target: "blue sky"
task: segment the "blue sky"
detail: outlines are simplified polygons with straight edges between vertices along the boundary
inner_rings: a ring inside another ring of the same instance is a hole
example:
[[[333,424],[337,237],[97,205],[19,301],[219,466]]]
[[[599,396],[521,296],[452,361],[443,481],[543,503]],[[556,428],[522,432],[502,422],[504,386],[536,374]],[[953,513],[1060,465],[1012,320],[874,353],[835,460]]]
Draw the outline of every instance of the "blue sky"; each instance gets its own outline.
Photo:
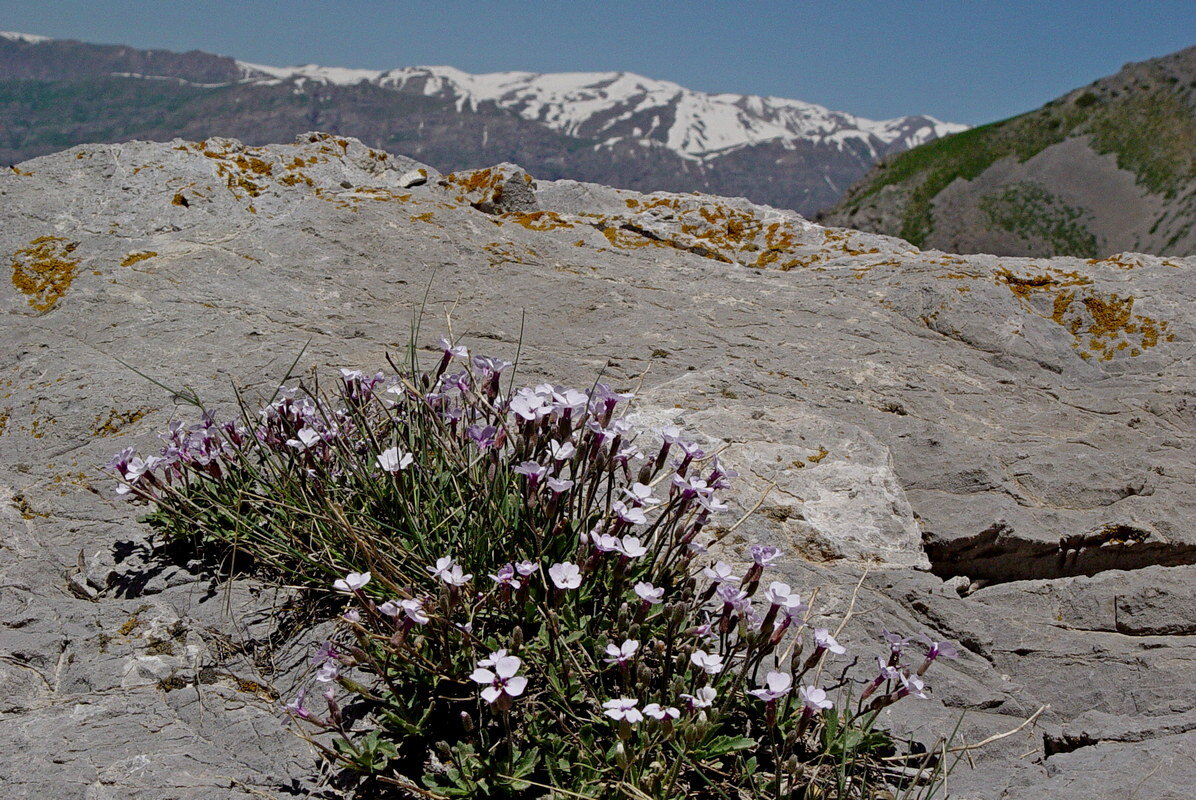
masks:
[[[281,0],[0,0],[0,28],[55,37],[179,50],[198,49],[276,66],[304,63],[380,69],[421,64],[449,64],[468,71],[631,71],[705,91],[761,94],[797,98],[876,119],[923,112],[950,121],[978,124],[1029,110],[1066,91],[1118,70],[1122,64],[1161,55],[1196,44],[1196,0],[1045,1],[901,0],[707,0],[507,2],[443,0],[420,2]]]

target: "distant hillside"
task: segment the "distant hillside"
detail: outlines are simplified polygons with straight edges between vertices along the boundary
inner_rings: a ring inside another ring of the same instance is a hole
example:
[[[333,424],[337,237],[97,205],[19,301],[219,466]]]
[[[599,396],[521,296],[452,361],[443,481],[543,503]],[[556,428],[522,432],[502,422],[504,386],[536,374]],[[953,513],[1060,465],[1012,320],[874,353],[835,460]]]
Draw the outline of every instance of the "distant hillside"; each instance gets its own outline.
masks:
[[[1030,113],[940,139],[883,160],[834,207],[818,217],[826,223],[899,236],[920,247],[963,253],[983,252],[1004,255],[1099,257],[1126,250],[1179,256],[1196,252],[1196,53],[1196,46],[1158,59],[1128,65],[1116,74],[1075,90]]]
[[[182,54],[0,32],[0,163],[14,163],[82,143],[232,136],[254,145],[289,140],[302,131],[316,129],[357,137],[374,147],[407,154],[446,172],[513,160],[541,179],[573,178],[638,190],[700,191],[748,198],[810,215],[831,204],[878,159],[966,127],[919,115],[874,121],[797,100],[734,94],[708,94],[626,72],[541,74],[518,71],[475,76],[449,67],[408,67],[378,71],[315,66],[270,67],[195,51]]]

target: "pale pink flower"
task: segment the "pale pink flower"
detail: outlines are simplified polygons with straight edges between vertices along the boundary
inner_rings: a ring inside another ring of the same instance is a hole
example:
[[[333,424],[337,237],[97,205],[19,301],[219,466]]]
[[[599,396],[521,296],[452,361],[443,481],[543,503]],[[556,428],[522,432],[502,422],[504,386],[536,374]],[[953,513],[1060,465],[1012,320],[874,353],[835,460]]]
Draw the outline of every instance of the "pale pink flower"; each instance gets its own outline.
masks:
[[[291,447],[301,451],[307,450],[322,440],[321,434],[312,428],[304,427],[297,432],[297,438],[287,440],[286,444]]]
[[[921,678],[917,674],[909,675],[902,673],[899,676],[903,688],[898,691],[898,697],[903,697],[908,695],[912,695],[920,699],[927,699],[928,697],[924,691],[925,685]]]
[[[674,707],[664,707],[657,703],[652,703],[644,706],[643,713],[659,721],[670,720],[677,720],[680,716],[680,711]]]
[[[657,604],[662,603],[665,591],[663,587],[655,587],[650,583],[641,581],[635,585],[634,590],[637,596],[642,600],[651,604]]]
[[[766,702],[772,702],[788,694],[792,687],[792,676],[786,672],[771,671],[766,675],[765,686],[758,689],[750,690],[749,693]]]
[[[626,506],[623,502],[616,500],[611,503],[611,508],[619,519],[628,524],[639,525],[646,524],[647,520],[646,516],[643,510],[639,508]]]
[[[712,581],[719,584],[731,582],[737,582],[741,579],[733,574],[733,568],[728,564],[720,560],[711,567],[704,568],[703,574]]]
[[[814,630],[814,640],[817,648],[821,650],[827,650],[835,654],[845,654],[846,648],[838,643],[825,627]]]
[[[636,708],[639,700],[627,698],[620,698],[604,702],[604,713],[609,717],[618,721],[623,721],[634,724],[642,721],[643,716],[640,710]]]
[[[440,573],[439,576],[442,581],[449,586],[458,587],[464,586],[473,576],[472,574],[465,574],[459,565],[453,564],[450,568]]]
[[[636,482],[629,488],[625,488],[622,490],[631,500],[635,505],[642,506],[649,506],[658,504],[662,501],[652,495],[652,488],[642,483]]]
[[[608,656],[604,661],[609,664],[623,664],[634,657],[640,646],[638,641],[627,639],[620,645],[610,644],[606,645],[605,651]]]
[[[345,592],[357,592],[370,582],[371,578],[371,573],[367,571],[360,573],[349,572],[344,579],[336,580],[333,585],[334,590]]]
[[[619,538],[611,534],[596,533],[598,534],[591,534],[591,541],[595,548],[600,552],[612,552],[619,551],[621,544]]]
[[[478,667],[493,667],[497,664],[499,660],[506,657],[508,653],[507,649],[504,648],[493,651],[486,658],[478,660]]]
[[[450,556],[445,556],[437,559],[435,566],[424,567],[433,577],[443,580],[445,574],[449,572],[455,565],[454,559]]]
[[[700,709],[710,707],[717,696],[717,691],[712,687],[704,687],[697,690],[692,694],[682,693],[681,698],[687,701],[689,706],[693,709]]]
[[[404,452],[399,447],[391,447],[379,454],[376,459],[377,465],[386,472],[395,473],[411,465],[413,458],[413,454]]]
[[[691,655],[691,662],[707,674],[713,675],[721,672],[724,666],[722,655],[715,653],[708,653],[703,650],[695,650]]]
[[[516,578],[516,569],[514,564],[508,563],[500,568],[496,574],[489,575],[497,584],[508,586],[514,590],[520,589],[522,582]]]
[[[827,696],[826,692],[821,688],[813,686],[805,686],[800,689],[799,693],[806,711],[812,713],[832,708],[834,703]]]
[[[782,554],[778,548],[770,546],[753,545],[750,549],[750,553],[754,561],[758,566],[765,567],[769,566]]]
[[[553,584],[559,589],[573,589],[577,588],[581,585],[582,579],[579,567],[575,564],[568,562],[553,564],[548,571]]]
[[[619,542],[616,547],[621,554],[628,558],[638,558],[644,555],[648,552],[646,547],[642,544],[639,538],[634,536],[624,536]]]
[[[568,441],[561,443],[554,440],[549,443],[549,448],[552,459],[556,461],[561,461],[570,459],[575,455],[576,449],[572,442]]]
[[[470,676],[471,680],[484,686],[480,693],[481,697],[489,704],[493,704],[504,695],[514,698],[522,694],[527,686],[527,678],[516,675],[521,665],[521,659],[515,656],[503,656],[492,660],[493,670],[481,667],[477,668]]]

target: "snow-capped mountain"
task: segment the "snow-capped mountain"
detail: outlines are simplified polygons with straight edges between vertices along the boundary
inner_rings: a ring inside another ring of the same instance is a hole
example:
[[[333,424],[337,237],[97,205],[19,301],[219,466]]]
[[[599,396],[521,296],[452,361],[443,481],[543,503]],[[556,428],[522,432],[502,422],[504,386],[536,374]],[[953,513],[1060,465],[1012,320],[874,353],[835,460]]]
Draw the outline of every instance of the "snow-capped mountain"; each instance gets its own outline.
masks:
[[[382,71],[318,66],[272,67],[197,51],[183,53],[87,43],[14,32],[0,34],[0,90],[0,130],[0,163],[12,163],[86,142],[231,136],[251,144],[291,141],[299,133],[316,129],[355,136],[375,148],[406,154],[446,172],[513,160],[541,179],[573,178],[642,191],[698,191],[746,198],[811,215],[833,203],[879,159],[966,127],[919,115],[876,121],[797,100],[737,94],[710,94],[626,72],[545,74],[509,72],[473,75],[448,66],[405,67]]]
[[[709,94],[627,72],[559,73],[503,72],[473,75],[448,66],[408,67],[382,71],[322,67],[315,65],[282,68],[239,62],[247,81],[309,81],[322,84],[351,85],[365,82],[382,87],[453,100],[459,110],[476,111],[487,102],[570,136],[609,144],[628,139],[651,140],[686,158],[708,159],[745,146],[771,142],[790,146],[800,141],[826,144],[863,146],[876,158],[894,149],[905,149],[968,127],[921,115],[875,121],[798,100],[737,94]]]
[[[11,41],[17,41],[35,44],[45,42],[52,41],[49,37],[31,34],[16,32],[0,31],[0,38],[7,39]]]

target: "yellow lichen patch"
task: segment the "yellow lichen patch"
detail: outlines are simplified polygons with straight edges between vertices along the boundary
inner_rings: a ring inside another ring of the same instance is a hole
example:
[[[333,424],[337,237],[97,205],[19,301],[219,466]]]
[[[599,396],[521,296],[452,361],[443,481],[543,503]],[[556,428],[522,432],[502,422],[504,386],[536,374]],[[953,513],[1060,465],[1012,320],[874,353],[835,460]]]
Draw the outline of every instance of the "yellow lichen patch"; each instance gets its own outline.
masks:
[[[355,202],[363,202],[366,200],[370,200],[382,202],[406,202],[410,200],[412,196],[411,194],[399,194],[388,189],[375,187],[359,187],[354,190],[354,194],[348,196],[349,200]]]
[[[431,223],[434,218],[433,212],[427,212],[420,214],[410,216],[411,221],[418,221],[427,223]]]
[[[262,176],[268,177],[273,175],[273,168],[271,164],[263,159],[242,154],[232,160],[241,170]]]
[[[12,165],[14,166],[10,166],[10,170],[17,175],[22,176],[31,176],[35,173],[21,170],[18,166]]]
[[[78,273],[80,259],[70,256],[79,244],[59,237],[44,236],[33,240],[30,245],[15,252],[11,257],[12,283],[16,289],[27,296],[29,304],[34,310],[44,313],[52,309],[65,294]]]
[[[820,446],[819,451],[814,455],[807,457],[807,461],[816,464],[820,462],[829,455],[829,451],[824,447]]]
[[[95,418],[91,436],[100,437],[114,435],[130,425],[134,424],[156,409],[152,408],[144,408],[122,411],[112,408],[107,415],[97,414]]]
[[[1019,275],[1006,268],[1000,268],[994,272],[994,276],[997,281],[1004,284],[1016,295],[1023,299],[1027,299],[1034,293],[1045,290],[1050,291],[1057,290],[1065,287],[1090,285],[1092,280],[1073,271],[1069,272],[1048,268],[1048,272],[1035,275]]]
[[[543,231],[565,228],[572,228],[576,225],[563,219],[556,212],[548,211],[535,211],[537,212],[523,213],[515,212],[504,214],[504,218],[512,221],[530,230]]]
[[[42,439],[47,435],[49,427],[57,423],[57,420],[50,415],[45,417],[37,417],[32,421],[30,429],[30,435],[36,439]]]
[[[32,520],[36,518],[47,518],[50,516],[48,513],[36,511],[31,505],[23,493],[17,493],[12,496],[11,500],[12,504],[21,515],[24,520]]]
[[[49,483],[57,488],[59,496],[65,496],[71,487],[98,494],[99,492],[92,484],[85,473],[81,472],[69,472],[52,475]]]
[[[153,251],[141,251],[128,253],[121,263],[121,267],[128,267],[143,261],[158,256],[157,252]]]
[[[504,263],[511,263],[524,264],[529,256],[534,257],[538,255],[535,250],[525,246],[522,253],[517,250],[515,244],[511,242],[494,242],[486,243],[483,249],[487,252],[490,267],[497,267]]]
[[[310,187],[314,186],[314,182],[310,177],[303,173],[299,172],[290,172],[279,179],[281,183],[287,186],[293,186],[302,183]]]
[[[2,435],[6,432],[11,415],[12,410],[10,406],[0,409],[0,435]]]
[[[139,616],[139,612],[134,612],[117,630],[118,635],[123,636],[127,636],[142,625],[142,621]]]
[[[497,203],[501,198],[501,188],[503,181],[503,176],[500,171],[489,168],[485,168],[465,173],[451,173],[443,178],[446,182],[459,188],[460,192],[456,198],[459,203],[488,202]],[[467,195],[479,195],[471,200]]]
[[[239,692],[254,695],[263,700],[270,702],[274,702],[278,700],[280,696],[277,691],[268,686],[252,680],[241,678],[234,678],[234,682]]]
[[[1067,330],[1074,337],[1073,345],[1083,359],[1109,361],[1119,354],[1134,357],[1172,336],[1166,333],[1169,323],[1134,313],[1135,297],[1098,292],[1090,288],[1093,280],[1075,272],[1068,272],[1048,268],[1048,272],[1035,275],[1018,275],[1007,269],[998,270],[994,276],[998,282],[1007,286],[1028,310],[1046,317]],[[1050,314],[1044,314],[1033,300],[1040,296],[1050,299]]]
[[[175,206],[188,207],[189,203],[184,195],[180,192],[176,192],[172,198],[171,204]]]
[[[781,253],[777,250],[764,250],[751,266],[758,268],[765,268],[779,260]]]
[[[613,246],[625,249],[638,248],[648,246],[661,246],[665,243],[624,228],[611,225],[602,229],[602,233]]]
[[[823,247],[833,252],[851,256],[855,256],[876,254],[880,252],[878,248],[874,247],[866,249],[854,246],[856,237],[854,232],[844,229],[823,229]]]

